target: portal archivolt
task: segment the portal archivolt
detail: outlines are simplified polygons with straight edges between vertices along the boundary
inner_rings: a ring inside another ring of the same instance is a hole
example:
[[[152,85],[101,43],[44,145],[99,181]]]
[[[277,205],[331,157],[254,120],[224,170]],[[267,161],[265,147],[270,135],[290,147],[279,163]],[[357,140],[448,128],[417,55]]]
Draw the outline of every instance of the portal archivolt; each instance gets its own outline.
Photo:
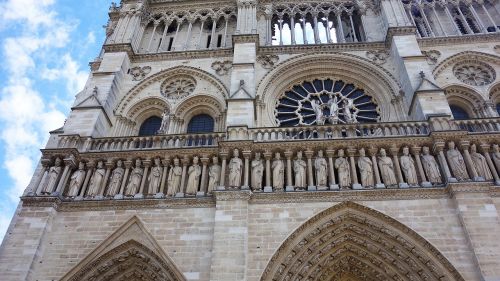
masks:
[[[464,280],[456,270],[437,249],[416,233],[407,227],[393,219],[369,208],[350,202],[346,202],[337,205],[317,215],[296,230],[282,245],[271,259],[260,281],[297,280],[358,280],[362,281],[389,280]]]

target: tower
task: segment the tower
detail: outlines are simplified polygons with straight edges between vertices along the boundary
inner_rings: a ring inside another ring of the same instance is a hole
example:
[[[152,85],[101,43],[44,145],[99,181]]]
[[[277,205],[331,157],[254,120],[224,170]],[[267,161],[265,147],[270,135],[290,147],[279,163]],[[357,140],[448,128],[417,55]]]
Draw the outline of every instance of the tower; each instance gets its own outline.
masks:
[[[110,8],[102,54],[91,63],[91,73],[84,90],[78,94],[64,127],[53,131],[0,249],[0,275],[3,280],[343,280],[500,280],[500,245],[494,234],[500,232],[499,208],[500,132],[499,40],[500,4],[496,1],[409,1],[185,0],[124,0]]]

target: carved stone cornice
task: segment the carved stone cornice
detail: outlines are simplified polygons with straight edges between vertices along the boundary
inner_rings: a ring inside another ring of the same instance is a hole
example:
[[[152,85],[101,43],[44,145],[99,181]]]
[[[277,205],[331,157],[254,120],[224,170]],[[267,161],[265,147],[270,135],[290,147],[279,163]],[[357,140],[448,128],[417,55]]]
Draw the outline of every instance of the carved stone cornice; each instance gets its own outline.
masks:
[[[413,26],[405,26],[403,27],[389,27],[387,31],[385,42],[386,46],[391,46],[393,37],[395,36],[408,35],[415,35],[417,31],[417,28]]]
[[[359,42],[355,43],[346,43],[324,44],[293,45],[281,46],[262,46],[259,48],[258,55],[267,55],[294,54],[298,54],[315,52],[342,51],[358,51],[381,50],[385,50],[386,46],[384,42]]]
[[[483,43],[498,42],[499,38],[500,38],[499,34],[495,33],[489,34],[481,34],[469,35],[455,36],[439,37],[432,38],[430,37],[426,38],[422,38],[416,39],[420,47],[446,46],[460,44],[472,44]]]
[[[497,192],[498,187],[495,187],[492,183],[488,182],[462,182],[458,183],[449,183],[446,188],[446,192],[450,194],[452,197],[460,193],[492,193],[492,194]]]
[[[239,191],[213,191],[216,201],[232,201],[241,200],[246,201],[250,200],[251,196],[252,196],[252,192],[248,190],[243,190]]]

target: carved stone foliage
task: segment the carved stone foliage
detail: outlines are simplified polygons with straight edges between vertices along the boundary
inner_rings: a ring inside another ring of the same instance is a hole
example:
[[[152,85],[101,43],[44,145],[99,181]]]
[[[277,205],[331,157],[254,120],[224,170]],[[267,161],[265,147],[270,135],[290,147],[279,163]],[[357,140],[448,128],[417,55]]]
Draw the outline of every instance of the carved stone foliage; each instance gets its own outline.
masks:
[[[371,50],[366,52],[366,57],[369,59],[374,63],[378,65],[384,64],[389,56],[389,55],[388,51],[382,50],[377,51]]]
[[[196,81],[193,77],[186,75],[178,76],[165,81],[161,86],[161,92],[164,97],[174,100],[178,100],[183,98],[193,93],[196,87]]]
[[[344,280],[345,275],[350,275],[362,280],[464,280],[452,265],[435,248],[414,232],[395,220],[369,208],[350,202],[346,202],[337,205],[317,215],[297,229],[282,245],[271,259],[260,281],[275,280]]]
[[[139,67],[138,65],[138,67],[134,67],[130,69],[130,75],[131,75],[133,80],[136,81],[140,81],[144,79],[151,71],[152,70],[150,66]]]
[[[270,69],[274,67],[279,61],[279,56],[275,55],[261,55],[257,57],[257,61],[261,64],[263,68],[268,69]]]
[[[465,62],[456,64],[453,68],[453,72],[456,78],[464,83],[474,86],[481,86],[490,84],[494,81],[496,77],[495,70],[489,65],[485,63],[479,62]]]
[[[430,50],[428,51],[422,51],[422,54],[426,57],[428,64],[432,65],[436,64],[442,53],[437,50]]]
[[[218,75],[222,76],[228,74],[229,71],[232,67],[232,62],[228,60],[224,61],[217,61],[213,63],[211,67],[215,70]]]

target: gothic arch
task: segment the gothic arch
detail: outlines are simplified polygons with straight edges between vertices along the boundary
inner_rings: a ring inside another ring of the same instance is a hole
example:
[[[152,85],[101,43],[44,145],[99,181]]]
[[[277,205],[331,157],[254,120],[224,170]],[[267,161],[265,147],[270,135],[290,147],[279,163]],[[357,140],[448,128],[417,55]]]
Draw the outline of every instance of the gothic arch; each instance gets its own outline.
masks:
[[[350,54],[336,53],[320,53],[312,55],[302,55],[296,56],[281,63],[265,75],[257,87],[257,97],[265,108],[263,112],[260,112],[258,121],[260,126],[276,126],[277,124],[274,115],[274,109],[276,102],[278,96],[289,88],[304,81],[330,78],[334,80],[342,80],[364,90],[367,95],[374,97],[380,107],[382,121],[395,121],[403,118],[403,112],[391,102],[395,96],[399,95],[400,86],[394,76],[381,67],[376,65],[364,58]]]
[[[215,121],[215,128],[219,130],[223,128],[224,124],[225,115],[226,109],[226,104],[214,97],[209,95],[196,95],[185,100],[175,108],[175,117],[179,120],[184,120],[182,125],[181,132],[186,131],[188,124],[192,117],[201,114],[207,114],[211,116]]]
[[[158,88],[163,81],[177,77],[175,76],[189,75],[200,81],[203,80],[213,86],[219,96],[220,95],[219,99],[224,100],[229,96],[227,89],[221,81],[213,75],[197,68],[185,66],[178,66],[164,70],[152,75],[132,88],[119,102],[115,110],[116,114],[123,115],[130,107],[130,103],[144,90],[148,87],[156,83],[158,84]],[[158,90],[158,95],[160,95],[159,88]]]
[[[437,249],[411,229],[399,222],[377,211],[352,202],[343,202],[318,214],[296,229],[282,244],[270,260],[260,280],[262,281],[295,280],[410,280],[460,281],[465,280],[452,265]]]
[[[464,109],[468,113],[470,117],[481,117],[477,115],[484,113],[480,111],[481,105],[485,102],[482,96],[474,90],[468,87],[461,85],[453,85],[445,88],[445,94],[449,104],[458,106]]]
[[[500,82],[495,84],[494,84],[490,87],[489,92],[489,99],[496,104],[500,103]]]
[[[152,116],[157,116],[161,117],[164,110],[167,109],[171,110],[171,105],[164,99],[157,97],[147,97],[140,100],[130,107],[126,114],[127,118],[134,121],[139,127],[143,122],[143,121]]]
[[[451,56],[447,58],[440,63],[434,68],[433,73],[435,79],[447,68],[454,65],[459,62],[468,61],[478,61],[488,63],[500,64],[500,57],[490,54],[480,52],[472,51],[464,51]]]

